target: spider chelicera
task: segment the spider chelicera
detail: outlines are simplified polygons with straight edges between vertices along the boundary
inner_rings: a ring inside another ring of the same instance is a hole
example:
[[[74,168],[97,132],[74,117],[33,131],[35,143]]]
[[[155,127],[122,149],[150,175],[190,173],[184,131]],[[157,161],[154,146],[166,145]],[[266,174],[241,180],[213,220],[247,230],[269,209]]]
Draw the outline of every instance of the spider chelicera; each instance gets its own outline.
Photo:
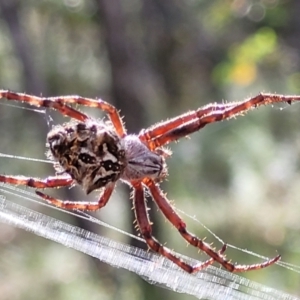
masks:
[[[241,265],[233,264],[225,258],[226,244],[218,252],[208,244],[188,231],[184,222],[174,209],[159,186],[159,182],[167,176],[167,167],[164,160],[172,154],[162,146],[199,130],[208,124],[241,115],[250,110],[259,106],[281,102],[291,103],[300,100],[300,96],[288,96],[272,94],[260,94],[254,97],[243,101],[218,104],[213,103],[142,130],[138,135],[127,134],[118,112],[114,106],[100,99],[96,100],[77,96],[39,97],[0,89],[0,98],[24,102],[34,106],[50,108],[57,110],[63,115],[75,120],[53,127],[47,136],[48,157],[55,161],[56,176],[43,179],[19,176],[0,175],[0,182],[17,185],[24,185],[39,189],[50,188],[57,188],[76,184],[80,185],[87,194],[97,189],[102,190],[98,202],[79,202],[56,199],[39,191],[35,192],[45,200],[54,205],[66,209],[88,210],[94,211],[102,208],[108,202],[118,180],[125,182],[133,188],[133,197],[134,209],[139,229],[147,244],[152,250],[161,254],[189,273],[193,273],[201,270],[216,261],[230,272],[240,272],[264,268],[273,264],[280,259],[280,255],[262,263],[249,265]],[[206,253],[210,258],[202,263],[192,266],[175,255],[153,237],[145,200],[145,189],[149,192],[155,202],[166,218],[174,225],[185,240],[190,244]],[[105,121],[96,120],[68,105],[77,104],[100,109],[107,113],[110,120]]]

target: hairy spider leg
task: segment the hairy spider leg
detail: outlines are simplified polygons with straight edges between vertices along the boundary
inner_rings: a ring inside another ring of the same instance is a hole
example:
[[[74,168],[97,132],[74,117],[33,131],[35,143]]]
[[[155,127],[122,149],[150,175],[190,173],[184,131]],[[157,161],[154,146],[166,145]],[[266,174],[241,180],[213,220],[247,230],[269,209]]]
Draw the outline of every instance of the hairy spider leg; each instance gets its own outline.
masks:
[[[48,107],[57,110],[62,113],[62,114],[81,121],[86,121],[89,117],[75,109],[65,104],[77,104],[89,107],[97,108],[102,110],[108,114],[116,130],[117,134],[121,137],[126,136],[126,131],[123,124],[122,120],[116,108],[112,105],[100,99],[96,100],[88,98],[81,97],[76,95],[72,96],[44,97],[39,97],[25,94],[21,93],[16,93],[6,90],[0,90],[0,98],[5,98],[9,100],[21,101],[38,107]]]
[[[171,130],[189,122],[193,120],[202,118],[203,116],[208,114],[214,111],[223,111],[228,108],[233,107],[237,104],[232,102],[230,103],[222,103],[224,104],[215,103],[209,104],[196,110],[188,112],[176,117],[166,121],[160,122],[154,125],[147,129],[143,129],[139,134],[140,140],[144,142],[149,144],[150,150],[155,150],[155,145],[151,144],[151,140],[165,134]]]
[[[73,179],[71,177],[67,176],[59,176],[48,177],[44,179],[34,178],[32,177],[18,176],[0,175],[0,182],[2,182],[14,185],[24,185],[35,188],[57,188],[62,187],[69,186],[73,183]]]
[[[203,251],[208,255],[215,261],[219,263],[226,269],[231,272],[242,272],[261,269],[269,266],[273,264],[279,260],[282,257],[279,255],[263,263],[258,264],[246,265],[233,265],[230,261],[226,260],[224,256],[214,250],[211,246],[200,239],[186,230],[186,225],[180,217],[175,211],[172,207],[169,201],[163,193],[157,184],[155,184],[153,180],[149,179],[144,179],[143,181],[149,189],[150,192],[154,200],[164,215],[173,225],[187,242]],[[196,267],[190,267],[192,272],[198,271],[198,269],[193,269]]]
[[[57,207],[58,207],[69,210],[95,211],[100,209],[106,205],[110,198],[115,186],[115,183],[111,183],[106,186],[101,194],[99,199],[98,202],[79,201],[61,200],[55,198],[38,191],[35,193],[49,203]]]
[[[227,103],[225,109],[222,108],[222,104],[220,110],[211,110],[208,114],[204,114],[199,118],[189,120],[185,123],[181,123],[178,127],[174,128],[168,125],[167,121],[164,126],[169,127],[169,130],[161,135],[156,137],[150,131],[146,135],[152,137],[151,140],[147,140],[148,145],[150,149],[155,149],[171,142],[179,139],[186,136],[199,130],[208,124],[228,119],[245,114],[247,112],[251,109],[256,108],[263,105],[267,105],[275,103],[285,102],[290,104],[294,101],[300,101],[300,96],[292,95],[284,96],[286,95],[266,94],[260,94],[256,96],[239,102]],[[155,127],[151,130],[155,131]]]
[[[114,126],[116,131],[119,136],[119,137],[123,137],[126,135],[126,131],[123,124],[122,120],[119,114],[117,109],[112,105],[100,99],[95,100],[95,99],[81,97],[76,95],[74,96],[70,95],[72,96],[56,97],[50,97],[55,101],[59,101],[60,99],[65,103],[77,104],[89,107],[96,108],[97,108],[105,112],[109,115],[111,121]]]
[[[139,227],[139,229],[147,244],[152,250],[158,253],[167,258],[184,270],[189,273],[193,273],[204,269],[210,265],[214,262],[214,258],[211,258],[194,266],[192,266],[185,262],[180,258],[174,255],[171,250],[165,247],[154,238],[152,234],[152,230],[151,223],[148,216],[143,186],[140,182],[133,183],[134,193],[134,210]],[[224,245],[218,253],[220,256],[224,253],[226,249],[226,245]]]
[[[6,90],[0,90],[0,98],[5,98],[8,100],[18,101],[30,104],[31,105],[38,107],[42,107],[51,108],[60,112],[62,115],[70,117],[76,119],[80,121],[84,121],[88,119],[89,117],[75,109],[67,105],[63,102],[62,97],[57,98],[59,99],[49,98],[44,98],[31,95],[29,95],[21,93],[17,93]]]

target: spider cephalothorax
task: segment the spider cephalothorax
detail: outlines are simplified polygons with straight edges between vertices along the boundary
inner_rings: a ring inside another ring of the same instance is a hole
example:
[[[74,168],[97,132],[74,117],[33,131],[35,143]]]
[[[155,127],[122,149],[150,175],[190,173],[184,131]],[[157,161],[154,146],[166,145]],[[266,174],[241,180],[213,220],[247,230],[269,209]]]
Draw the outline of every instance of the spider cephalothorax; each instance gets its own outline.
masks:
[[[37,190],[37,194],[47,201],[61,208],[83,210],[97,210],[106,205],[114,189],[116,181],[121,180],[129,184],[133,189],[133,203],[139,229],[149,247],[172,261],[187,272],[191,273],[201,270],[216,261],[231,272],[238,272],[261,269],[275,263],[280,259],[280,255],[262,263],[250,265],[236,265],[227,260],[223,254],[226,249],[226,244],[218,251],[188,231],[184,222],[173,208],[166,196],[159,187],[159,181],[167,175],[167,169],[164,158],[170,155],[162,146],[199,130],[208,124],[241,115],[253,108],[278,102],[285,102],[289,104],[293,101],[300,101],[300,96],[289,96],[270,94],[262,94],[244,101],[219,104],[215,103],[207,105],[194,111],[191,111],[143,130],[137,135],[127,135],[121,119],[115,107],[104,101],[85,98],[78,96],[71,96],[47,98],[38,97],[4,90],[0,90],[0,98],[25,102],[35,106],[52,108],[77,121],[56,126],[48,133],[47,142],[51,159],[56,161],[56,176],[43,179],[19,176],[0,175],[0,182],[25,185],[39,189],[48,188],[56,188],[78,184],[88,193],[101,187],[101,194],[98,202],[80,202],[56,199]],[[182,236],[188,243],[205,252],[210,258],[204,262],[192,266],[182,260],[161,244],[152,236],[151,223],[148,216],[145,198],[145,188],[149,193],[164,215],[177,229]],[[95,120],[73,108],[68,104],[78,104],[101,109],[109,115],[110,121],[103,121]]]

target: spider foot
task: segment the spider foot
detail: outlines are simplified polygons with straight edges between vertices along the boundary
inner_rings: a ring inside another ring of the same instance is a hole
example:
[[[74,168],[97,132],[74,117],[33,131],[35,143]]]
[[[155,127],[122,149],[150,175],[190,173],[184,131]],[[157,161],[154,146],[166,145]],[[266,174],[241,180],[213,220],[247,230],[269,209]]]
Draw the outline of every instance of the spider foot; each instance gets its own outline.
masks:
[[[227,263],[223,265],[228,271],[233,272],[243,272],[265,268],[269,266],[274,264],[281,259],[281,255],[277,255],[277,256],[264,262],[264,263],[248,265],[234,265],[230,262],[225,262]]]

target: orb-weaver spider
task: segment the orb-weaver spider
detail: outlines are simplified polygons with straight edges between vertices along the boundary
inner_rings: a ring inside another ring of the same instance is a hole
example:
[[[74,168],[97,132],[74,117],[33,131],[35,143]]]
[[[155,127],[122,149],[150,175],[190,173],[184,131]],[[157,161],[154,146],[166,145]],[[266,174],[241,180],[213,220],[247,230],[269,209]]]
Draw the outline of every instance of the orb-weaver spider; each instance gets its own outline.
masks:
[[[172,154],[162,147],[169,143],[199,130],[208,124],[241,115],[253,108],[278,102],[285,102],[300,101],[300,96],[288,96],[272,94],[260,94],[244,101],[218,104],[214,103],[186,113],[143,130],[137,135],[127,134],[118,112],[115,107],[104,101],[85,98],[78,96],[50,97],[39,97],[0,89],[0,98],[24,102],[34,106],[51,108],[75,120],[68,123],[56,126],[47,134],[47,144],[49,148],[49,157],[55,161],[56,176],[43,179],[19,176],[0,175],[0,182],[18,185],[25,185],[39,189],[48,188],[57,188],[79,184],[87,194],[97,189],[101,189],[101,195],[98,202],[83,202],[65,201],[54,198],[39,191],[35,191],[39,196],[56,206],[67,209],[87,210],[96,211],[107,204],[118,180],[128,183],[133,189],[134,193],[133,200],[136,217],[140,231],[149,247],[172,261],[181,268],[190,273],[199,271],[216,261],[229,271],[234,272],[240,272],[264,268],[273,264],[280,259],[280,255],[262,263],[250,265],[236,265],[227,260],[223,254],[226,249],[226,244],[218,252],[208,244],[187,231],[185,223],[175,211],[159,186],[159,182],[167,176],[167,167],[164,159]],[[206,253],[210,257],[207,261],[191,266],[175,255],[152,236],[151,224],[148,217],[145,199],[145,190],[149,191],[153,199],[167,219],[172,223],[187,242]],[[109,115],[110,121],[102,121],[96,120],[68,105],[77,104],[101,109]]]

